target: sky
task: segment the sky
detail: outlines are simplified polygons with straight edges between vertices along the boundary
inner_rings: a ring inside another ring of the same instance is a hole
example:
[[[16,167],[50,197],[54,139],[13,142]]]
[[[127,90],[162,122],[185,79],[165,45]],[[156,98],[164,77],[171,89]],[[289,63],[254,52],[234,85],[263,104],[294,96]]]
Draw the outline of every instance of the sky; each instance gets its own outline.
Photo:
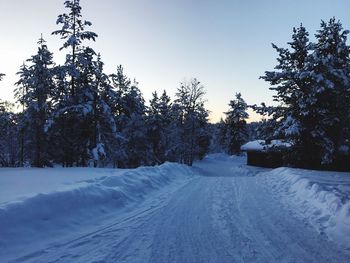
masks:
[[[83,18],[92,22],[90,29],[99,35],[96,43],[85,43],[101,53],[106,73],[115,73],[118,65],[123,65],[126,75],[137,80],[146,100],[150,99],[153,91],[163,92],[164,88],[173,99],[181,81],[195,77],[203,84],[206,90],[206,107],[211,111],[210,118],[212,122],[218,121],[228,109],[228,103],[239,91],[248,104],[273,103],[272,97],[273,92],[269,90],[269,85],[259,78],[265,71],[273,69],[276,64],[277,53],[271,47],[272,42],[284,48],[291,38],[292,28],[303,24],[309,32],[311,40],[319,26],[321,19],[327,20],[334,16],[341,21],[345,29],[350,29],[350,0],[295,0],[291,1],[279,0],[211,0],[81,0]],[[13,96],[14,83],[18,80],[16,73],[22,63],[37,52],[37,39],[43,34],[57,63],[63,63],[66,51],[58,51],[63,42],[58,36],[52,36],[51,32],[60,28],[56,24],[57,16],[65,11],[64,0],[0,0],[0,72],[7,74],[0,84],[0,99],[14,101]],[[258,119],[252,112],[250,121]]]

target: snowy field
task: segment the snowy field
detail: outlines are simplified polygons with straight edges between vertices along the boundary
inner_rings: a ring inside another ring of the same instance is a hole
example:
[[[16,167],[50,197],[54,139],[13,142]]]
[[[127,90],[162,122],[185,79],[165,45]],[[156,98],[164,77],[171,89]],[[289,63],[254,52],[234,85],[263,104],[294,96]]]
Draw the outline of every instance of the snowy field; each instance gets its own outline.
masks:
[[[155,167],[143,167],[131,170],[78,168],[32,169],[0,169],[0,262],[198,262],[350,262],[350,173],[320,172],[286,168],[268,169],[245,166],[245,158],[217,154],[209,156],[191,168],[183,165],[168,163]]]

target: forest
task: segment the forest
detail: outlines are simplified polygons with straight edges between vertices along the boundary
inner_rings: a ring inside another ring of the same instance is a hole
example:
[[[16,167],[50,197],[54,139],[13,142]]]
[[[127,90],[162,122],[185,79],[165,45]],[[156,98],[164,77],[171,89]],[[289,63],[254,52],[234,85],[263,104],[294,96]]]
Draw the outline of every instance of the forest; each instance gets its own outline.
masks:
[[[343,29],[341,22],[332,17],[329,21],[321,21],[320,28],[315,35],[315,41],[310,41],[308,32],[302,24],[293,30],[290,42],[282,48],[272,44],[277,53],[277,63],[273,71],[266,71],[260,78],[270,84],[270,89],[274,91],[274,105],[248,105],[240,93],[233,94],[233,99],[228,102],[226,117],[218,123],[209,123],[209,112],[206,108],[205,88],[198,79],[194,78],[181,82],[173,99],[165,91],[161,94],[154,92],[151,100],[146,102],[138,83],[124,74],[123,66],[116,64],[116,71],[110,75],[105,72],[101,54],[87,45],[93,41],[97,41],[98,35],[89,29],[93,24],[83,18],[80,0],[64,1],[67,12],[59,15],[57,19],[57,29],[51,33],[62,40],[60,51],[66,55],[65,63],[61,65],[56,64],[45,40],[41,37],[37,44],[37,53],[28,58],[19,69],[14,95],[19,112],[13,103],[0,100],[0,167],[19,167],[23,166],[48,167],[59,165],[66,167],[78,166],[131,168],[143,165],[157,165],[167,161],[183,163],[190,165],[210,152],[225,152],[229,154],[241,154],[240,146],[250,140],[260,139],[264,140],[281,139],[290,142],[292,147],[283,150],[285,166],[328,169],[350,169],[349,141],[350,135],[350,48],[347,42],[348,31]],[[262,115],[261,121],[249,123],[248,107]],[[0,80],[7,76],[0,74]]]

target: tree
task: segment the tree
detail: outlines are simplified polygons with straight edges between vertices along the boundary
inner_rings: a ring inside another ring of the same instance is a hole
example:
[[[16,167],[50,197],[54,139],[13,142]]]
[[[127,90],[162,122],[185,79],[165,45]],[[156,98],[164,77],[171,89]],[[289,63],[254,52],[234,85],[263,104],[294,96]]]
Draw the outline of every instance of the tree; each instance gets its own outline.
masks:
[[[71,50],[66,59],[65,65],[61,66],[57,69],[57,79],[61,92],[58,93],[55,115],[56,139],[56,143],[62,145],[63,153],[63,163],[68,166],[77,165],[86,166],[92,162],[94,166],[98,166],[98,162],[106,158],[106,143],[113,145],[113,140],[117,137],[115,120],[113,113],[113,105],[117,94],[114,92],[107,75],[103,73],[103,63],[100,56],[92,48],[82,46],[83,40],[91,40],[95,41],[97,34],[93,32],[84,30],[86,26],[91,26],[91,22],[82,20],[81,9],[79,0],[65,1],[65,6],[70,12],[58,16],[57,24],[62,24],[62,29],[53,32],[54,35],[60,35],[65,41],[61,49],[67,48]],[[70,83],[67,82],[67,77],[70,78]],[[110,148],[108,153],[113,154]],[[59,135],[64,134],[63,138]]]
[[[292,48],[290,49],[280,48],[273,44],[273,48],[279,53],[278,64],[275,68],[278,71],[266,71],[265,76],[260,77],[271,84],[270,89],[278,93],[274,96],[274,100],[279,103],[279,106],[271,108],[267,108],[263,103],[260,113],[267,114],[271,116],[276,121],[280,123],[279,127],[276,131],[275,136],[280,137],[284,137],[287,135],[289,140],[296,140],[300,132],[301,113],[303,109],[302,101],[309,91],[309,85],[303,81],[300,80],[300,76],[304,69],[309,53],[311,46],[308,37],[308,33],[304,27],[301,24],[299,28],[293,28],[292,41],[287,44]]]
[[[157,92],[152,93],[153,97],[150,101],[150,105],[147,112],[148,113],[147,118],[148,136],[147,136],[150,141],[152,147],[152,151],[155,161],[155,163],[159,164],[165,162],[168,158],[167,154],[169,149],[171,146],[171,139],[169,136],[171,132],[169,127],[172,121],[171,106],[172,108],[171,99],[167,94],[165,89],[159,98]]]
[[[349,48],[346,44],[348,31],[342,29],[341,23],[333,18],[328,22],[321,21],[321,28],[316,35],[316,43],[310,43],[305,28],[301,26],[293,31],[292,42],[288,43],[292,50],[276,48],[279,53],[279,64],[275,67],[277,71],[267,72],[262,78],[272,84],[271,89],[278,93],[273,97],[281,104],[273,111],[273,117],[277,125],[275,136],[284,137],[293,143],[291,161],[301,166],[317,167],[334,163],[340,148],[347,142],[349,122],[348,118],[349,114]]]
[[[126,139],[125,150],[127,157],[127,162],[126,160],[127,167],[136,167],[142,165],[147,165],[153,163],[154,160],[151,159],[151,150],[147,140],[146,112],[146,108],[144,99],[136,81],[135,81],[127,90],[123,97],[125,108],[122,110],[125,114],[124,118],[125,124],[121,129],[122,137]]]
[[[114,94],[107,75],[103,73],[103,63],[99,55],[96,54],[92,48],[85,48],[77,55],[77,69],[80,73],[76,81],[76,95],[77,99],[76,104],[72,105],[70,110],[73,110],[74,114],[78,117],[80,130],[76,135],[75,140],[79,142],[80,149],[81,163],[84,167],[88,162],[92,162],[93,166],[96,167],[100,161],[106,158],[106,152],[107,142],[110,143],[116,136],[116,125],[114,117],[110,107],[114,99],[113,96]]]
[[[305,72],[305,66],[308,62],[312,45],[309,41],[309,34],[301,24],[299,28],[293,28],[292,41],[288,43],[290,49],[279,48],[273,45],[279,54],[278,65],[275,67],[276,71],[269,71],[265,72],[265,76],[260,77],[271,84],[270,89],[277,92],[273,99],[280,104],[275,107],[267,107],[263,104],[258,111],[272,117],[263,122],[259,130],[268,136],[268,139],[276,138],[289,140],[293,145],[291,161],[300,164],[304,162],[312,162],[309,158],[313,158],[318,151],[313,144],[310,131],[310,125],[314,125],[316,121],[312,121],[308,118],[305,118],[305,114],[306,106],[305,101],[311,91],[311,87],[309,83],[301,78]]]
[[[16,114],[12,112],[13,104],[5,101],[0,101],[0,167],[6,167],[10,166],[15,167],[18,155],[18,137],[16,121]],[[0,82],[5,75],[5,74],[0,73]]]
[[[128,77],[124,74],[124,70],[122,66],[118,66],[116,74],[111,75],[112,84],[117,95],[116,94],[113,110],[115,115],[117,130],[119,134],[118,143],[118,151],[115,157],[115,162],[118,167],[136,167],[140,165],[146,165],[155,161],[150,157],[152,156],[150,147],[147,140],[146,111],[145,101],[135,79],[133,84]]]
[[[53,81],[53,55],[48,49],[42,36],[39,40],[38,45],[39,45],[37,54],[26,61],[31,64],[28,66],[23,65],[19,71],[20,79],[16,84],[18,87],[15,91],[15,95],[17,99],[23,106],[24,111],[20,121],[20,125],[27,139],[22,146],[26,148],[31,160],[32,165],[36,167],[42,167],[49,164],[49,157],[47,141],[47,137],[45,131],[45,125],[48,120],[51,113],[52,107],[50,100],[55,87]]]
[[[319,149],[320,156],[319,157],[321,164],[330,164],[334,162],[342,145],[349,139],[347,131],[350,126],[349,117],[350,112],[349,65],[349,46],[346,45],[348,31],[343,29],[341,23],[333,18],[326,22],[322,20],[320,29],[315,36],[317,41],[305,67],[305,72],[299,77],[304,81],[310,84],[311,90],[305,102],[306,109],[304,113],[309,124],[316,124],[309,128],[312,136],[312,140]]]
[[[196,78],[195,78],[186,83],[186,81],[182,83],[176,94],[177,99],[175,100],[178,110],[180,125],[178,128],[182,142],[180,148],[181,161],[191,166],[195,158],[202,158],[204,154],[208,149],[209,145],[209,135],[204,131],[208,121],[208,112],[204,107],[204,98],[205,92],[204,88]]]
[[[230,101],[229,106],[230,107],[229,111],[225,112],[226,116],[225,122],[226,130],[226,144],[227,150],[229,154],[236,154],[236,155],[240,153],[240,148],[243,143],[247,141],[248,137],[246,120],[249,116],[247,112],[248,107],[241,95],[241,93],[236,93],[235,99]]]
[[[84,30],[86,26],[90,26],[93,24],[90,22],[82,19],[81,11],[80,0],[73,0],[69,1],[65,1],[64,6],[69,9],[69,13],[65,13],[58,16],[56,23],[57,25],[62,24],[62,28],[53,32],[52,35],[60,35],[61,39],[65,40],[64,45],[59,49],[71,48],[71,53],[67,55],[66,64],[66,69],[71,79],[70,91],[73,98],[75,97],[75,78],[78,73],[76,70],[77,57],[77,53],[80,51],[81,45],[84,40],[91,40],[95,41],[97,34],[93,32]]]
[[[16,162],[18,157],[18,133],[16,119],[16,114],[12,112],[13,104],[5,101],[0,101],[0,167],[12,167],[16,166]]]

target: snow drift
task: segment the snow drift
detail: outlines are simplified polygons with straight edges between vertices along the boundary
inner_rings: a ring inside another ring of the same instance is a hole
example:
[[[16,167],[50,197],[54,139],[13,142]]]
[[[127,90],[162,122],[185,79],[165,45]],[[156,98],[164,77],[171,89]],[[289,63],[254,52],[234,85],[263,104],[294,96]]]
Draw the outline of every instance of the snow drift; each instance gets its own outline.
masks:
[[[317,171],[298,169],[287,168],[281,167],[268,172],[264,173],[266,181],[282,199],[284,203],[295,211],[297,216],[301,218],[306,222],[314,226],[320,233],[325,234],[332,239],[342,243],[345,247],[350,248],[350,173],[330,172]]]
[[[184,184],[194,176],[193,170],[187,166],[171,163],[166,163],[155,167],[143,167],[132,170],[80,168],[54,169],[5,169],[0,172],[0,191],[9,193],[9,195],[0,195],[0,248],[12,243],[33,242],[30,238],[34,233],[39,240],[41,236],[53,235],[66,232],[78,225],[83,225],[91,219],[95,219],[111,211],[115,211],[141,201],[149,194],[167,185],[178,187]]]

